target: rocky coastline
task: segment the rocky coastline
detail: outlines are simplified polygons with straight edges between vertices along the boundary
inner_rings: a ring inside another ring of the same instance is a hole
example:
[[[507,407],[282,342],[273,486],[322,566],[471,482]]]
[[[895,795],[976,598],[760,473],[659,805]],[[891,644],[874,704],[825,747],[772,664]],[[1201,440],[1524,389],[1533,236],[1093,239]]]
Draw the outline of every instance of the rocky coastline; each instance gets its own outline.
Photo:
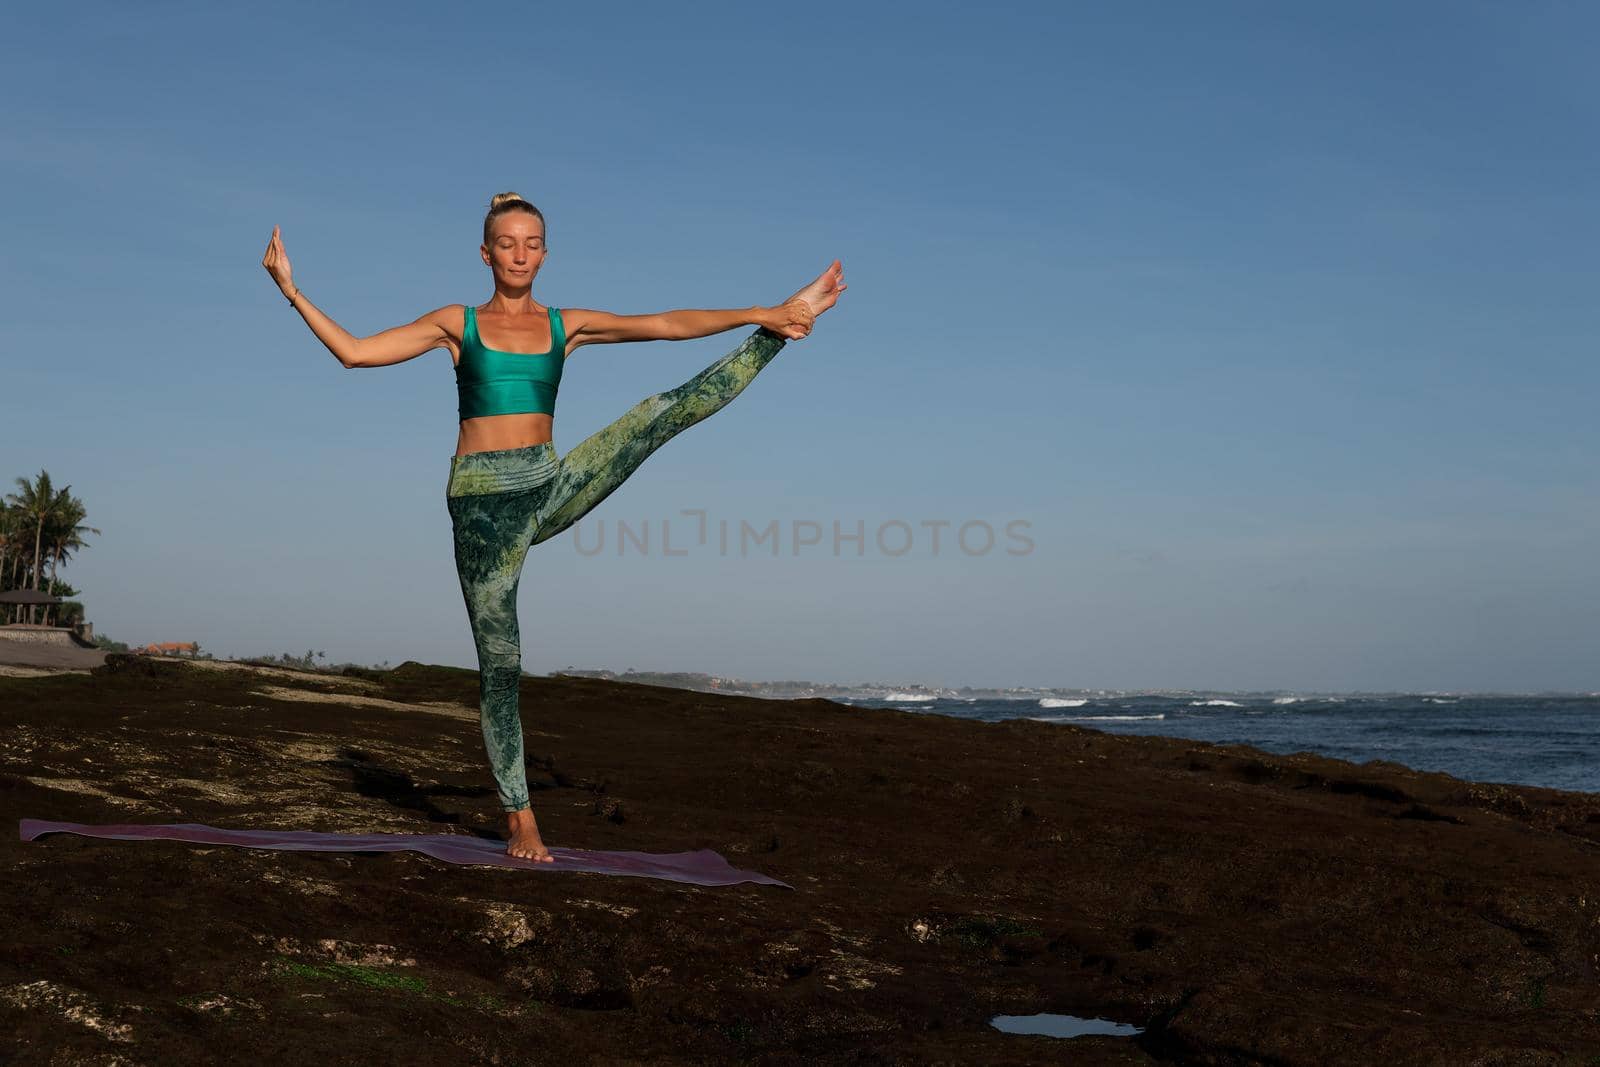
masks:
[[[330,673],[111,654],[94,670],[0,677],[0,796],[13,823],[0,852],[0,1063],[208,1063],[241,1053],[283,1062],[542,1063],[1600,1064],[1600,796],[1463,781],[1443,774],[1025,721],[985,723],[807,699],[772,700],[564,675],[522,681],[530,785],[546,841],[563,846],[665,852],[705,848],[793,885],[704,888],[642,879],[454,866],[414,853],[324,854],[51,836],[19,842],[20,817],[89,823],[189,822],[231,827],[502,836],[476,717],[476,672],[407,662],[394,670]],[[989,1019],[1042,1011],[1109,1019],[1141,1027],[1138,1036],[1059,1038],[999,1033]]]

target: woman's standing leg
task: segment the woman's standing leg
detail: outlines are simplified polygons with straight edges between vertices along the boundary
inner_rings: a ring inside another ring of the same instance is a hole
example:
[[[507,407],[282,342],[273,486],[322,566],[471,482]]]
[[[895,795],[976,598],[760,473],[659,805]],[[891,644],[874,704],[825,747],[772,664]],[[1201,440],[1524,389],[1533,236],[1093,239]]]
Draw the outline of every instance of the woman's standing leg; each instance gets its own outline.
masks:
[[[556,467],[552,445],[457,456],[453,463],[446,503],[452,520],[456,564],[479,662],[480,686],[480,724],[502,809],[512,813],[529,807],[519,703],[521,670],[520,639],[516,600],[522,567],[530,545],[534,516]]]
[[[569,528],[621,485],[646,458],[673,436],[721,409],[737,396],[786,343],[785,338],[763,328],[754,332],[743,343],[685,383],[669,391],[647,397],[614,422],[582,441],[565,455],[536,516],[532,544],[542,543]]]

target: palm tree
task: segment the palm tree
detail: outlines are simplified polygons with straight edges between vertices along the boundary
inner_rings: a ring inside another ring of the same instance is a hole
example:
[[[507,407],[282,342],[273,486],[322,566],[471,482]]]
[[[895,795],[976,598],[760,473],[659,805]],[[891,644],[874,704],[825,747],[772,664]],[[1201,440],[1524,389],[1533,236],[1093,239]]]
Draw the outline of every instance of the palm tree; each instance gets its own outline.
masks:
[[[42,469],[37,479],[33,484],[20,476],[14,480],[22,491],[11,495],[6,499],[32,524],[34,537],[32,583],[28,588],[39,590],[43,558],[41,549],[45,524],[62,508],[62,496],[54,491],[48,473]],[[28,623],[32,624],[34,620],[34,605],[29,605]]]
[[[8,498],[34,526],[33,583],[26,588],[37,589],[40,558],[40,542],[42,538],[43,527],[53,505],[54,497],[48,473],[41,470],[37,485],[19,477],[14,480],[22,491]],[[33,624],[33,606],[29,605],[27,623]]]
[[[78,525],[86,515],[82,501],[70,495],[69,488],[61,491],[59,505],[51,522],[47,537],[50,547],[50,588],[54,590],[58,565],[69,558],[73,549],[87,547],[79,535],[83,533],[101,534],[99,529]],[[52,623],[51,615],[58,615],[58,605],[48,605],[46,609],[46,624]]]

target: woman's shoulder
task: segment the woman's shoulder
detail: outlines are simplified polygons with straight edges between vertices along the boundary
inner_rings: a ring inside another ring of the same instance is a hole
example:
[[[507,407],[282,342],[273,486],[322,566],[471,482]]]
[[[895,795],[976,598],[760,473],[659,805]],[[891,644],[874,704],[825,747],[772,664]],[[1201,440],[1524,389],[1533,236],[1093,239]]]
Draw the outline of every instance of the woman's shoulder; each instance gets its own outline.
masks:
[[[463,340],[466,328],[466,317],[471,305],[453,302],[424,313],[417,322],[426,322],[441,330],[452,342],[459,343]]]

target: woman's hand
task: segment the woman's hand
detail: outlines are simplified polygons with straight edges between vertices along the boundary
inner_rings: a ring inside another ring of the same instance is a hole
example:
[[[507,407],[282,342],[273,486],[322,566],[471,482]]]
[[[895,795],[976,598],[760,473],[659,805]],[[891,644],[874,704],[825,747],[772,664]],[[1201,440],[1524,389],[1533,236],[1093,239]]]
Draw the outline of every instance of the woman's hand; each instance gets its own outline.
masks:
[[[811,330],[815,315],[807,301],[796,295],[781,305],[765,309],[765,314],[762,326],[791,340],[801,339],[807,336]]]
[[[267,270],[285,297],[292,300],[295,290],[291,278],[291,265],[282,244],[278,226],[275,225],[262,262],[263,267]]]

